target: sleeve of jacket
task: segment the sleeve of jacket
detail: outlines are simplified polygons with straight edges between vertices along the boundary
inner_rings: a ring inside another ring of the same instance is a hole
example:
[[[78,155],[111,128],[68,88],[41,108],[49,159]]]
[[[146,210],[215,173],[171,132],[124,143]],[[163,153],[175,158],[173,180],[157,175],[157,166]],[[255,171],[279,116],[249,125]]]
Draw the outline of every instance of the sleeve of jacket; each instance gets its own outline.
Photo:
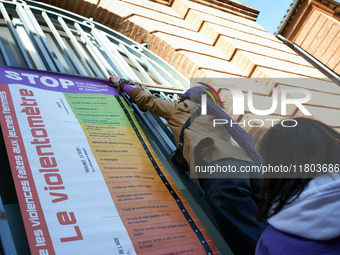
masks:
[[[267,246],[266,246],[262,236],[261,236],[257,244],[255,252],[255,255],[270,255],[270,252],[268,250]]]
[[[147,91],[143,90],[139,88],[134,88],[130,93],[129,95],[132,102],[137,104],[140,108],[147,110],[157,115],[166,119],[170,118],[173,115],[177,108],[177,104],[173,102],[167,101],[169,100],[164,100],[153,95]]]

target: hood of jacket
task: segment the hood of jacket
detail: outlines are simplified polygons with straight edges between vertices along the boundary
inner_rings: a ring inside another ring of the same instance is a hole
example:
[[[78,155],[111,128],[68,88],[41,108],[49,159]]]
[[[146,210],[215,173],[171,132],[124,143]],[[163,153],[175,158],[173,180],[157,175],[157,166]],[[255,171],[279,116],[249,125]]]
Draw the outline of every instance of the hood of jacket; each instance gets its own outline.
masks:
[[[295,235],[312,240],[329,240],[340,236],[340,174],[333,175],[331,176],[322,176],[315,178],[309,182],[309,184],[296,200],[291,203],[284,206],[279,212],[268,219],[268,223],[275,228],[283,232]]]

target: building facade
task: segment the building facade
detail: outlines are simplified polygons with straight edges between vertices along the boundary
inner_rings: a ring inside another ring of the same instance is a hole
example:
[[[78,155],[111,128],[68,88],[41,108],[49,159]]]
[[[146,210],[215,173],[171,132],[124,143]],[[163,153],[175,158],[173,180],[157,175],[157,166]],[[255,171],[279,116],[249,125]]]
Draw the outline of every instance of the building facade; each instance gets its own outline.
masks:
[[[252,7],[235,0],[78,0],[74,1],[60,0],[28,1],[18,0],[0,0],[0,64],[5,66],[39,70],[107,80],[108,76],[114,74],[132,81],[146,84],[151,91],[165,97],[170,93],[178,95],[197,81],[209,83],[216,87],[224,104],[225,111],[248,132],[259,140],[267,128],[284,117],[288,118],[305,115],[297,105],[291,103],[283,116],[280,105],[265,115],[258,115],[254,109],[261,110],[269,109],[273,104],[273,97],[290,99],[297,97],[293,89],[302,89],[310,92],[311,98],[303,104],[313,117],[322,121],[340,131],[340,88],[332,78],[318,69],[275,36],[269,33],[256,22],[259,11]],[[161,120],[156,118],[149,113],[142,113],[138,108],[134,108],[136,114],[142,121],[151,138],[157,141],[159,152],[165,159],[175,147],[170,132]],[[218,82],[239,86],[246,96],[253,99],[253,108],[246,104],[244,112],[234,114],[235,105],[229,89],[215,86]],[[204,222],[205,226],[211,226],[209,234],[218,248],[231,254],[210,222]],[[187,184],[192,188],[182,188],[181,192],[190,196],[198,188],[188,180]],[[13,190],[11,183],[3,182],[3,189]],[[10,172],[5,172],[3,180],[11,179]],[[5,204],[16,199],[11,197],[5,197]],[[333,25],[329,27],[334,32],[338,25]],[[335,40],[333,50],[340,43]],[[172,168],[164,161],[165,167]],[[196,198],[202,195],[197,191]]]
[[[336,83],[293,50],[273,35],[269,33],[256,22],[259,11],[239,1],[225,0],[221,1],[189,0],[155,1],[111,1],[107,0],[89,1],[49,1],[44,2],[86,17],[113,29],[130,38],[158,56],[167,63],[173,67],[187,79],[194,78],[204,79],[215,78],[251,78],[252,82],[259,79],[253,87],[255,96],[254,100],[260,108],[266,109],[271,102],[270,98],[273,88],[296,87],[306,88],[311,91],[312,95],[311,99],[306,106],[315,118],[325,122],[336,128],[340,126],[337,120],[339,116],[339,88]],[[225,103],[226,111],[231,114],[231,107],[230,94],[223,89],[219,91]],[[245,129],[258,139],[262,134],[263,130],[245,125]],[[239,122],[255,118],[248,109],[244,115],[233,116]],[[302,115],[298,108],[292,108],[287,116],[297,116]],[[339,40],[334,40],[331,50],[339,49]],[[274,116],[279,117],[278,112],[273,112]],[[337,26],[333,25],[333,33]],[[334,56],[333,60],[339,59]]]
[[[340,56],[340,50],[339,46],[340,36],[340,2],[335,0],[336,1],[294,1],[291,6],[279,27],[277,33],[298,46],[312,56],[323,65],[339,76],[340,72],[340,64],[339,60]]]

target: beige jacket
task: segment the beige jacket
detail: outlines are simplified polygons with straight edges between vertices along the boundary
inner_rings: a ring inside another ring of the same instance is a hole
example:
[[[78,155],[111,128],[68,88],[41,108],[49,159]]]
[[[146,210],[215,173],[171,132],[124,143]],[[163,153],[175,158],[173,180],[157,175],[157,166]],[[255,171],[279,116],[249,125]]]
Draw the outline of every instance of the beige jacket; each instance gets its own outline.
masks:
[[[213,127],[213,121],[215,117],[211,115],[199,115],[189,126],[184,132],[184,147],[183,156],[191,167],[195,162],[194,149],[201,140],[208,137],[212,138],[214,142],[213,146],[203,151],[202,159],[209,163],[216,160],[229,158],[239,160],[250,162],[254,162],[243,149],[237,146],[232,144],[230,136],[221,125]],[[187,99],[182,102],[176,103],[161,99],[155,96],[150,93],[139,88],[134,88],[129,95],[131,101],[135,103],[141,108],[149,111],[157,115],[166,119],[169,127],[172,131],[177,145],[181,130],[184,124],[190,116],[199,106],[199,105]]]

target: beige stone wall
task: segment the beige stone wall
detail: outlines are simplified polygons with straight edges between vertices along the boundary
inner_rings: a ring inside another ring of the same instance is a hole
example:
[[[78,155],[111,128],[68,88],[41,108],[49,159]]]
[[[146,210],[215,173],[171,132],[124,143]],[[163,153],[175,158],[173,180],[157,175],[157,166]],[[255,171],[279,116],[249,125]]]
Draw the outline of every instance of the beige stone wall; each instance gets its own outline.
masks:
[[[255,105],[266,110],[266,105],[270,105],[272,88],[276,87],[280,90],[285,87],[301,87],[312,91],[312,98],[306,106],[315,118],[325,122],[340,130],[340,88],[304,59],[255,22],[259,11],[238,1],[226,0],[219,1],[215,0],[152,0],[78,0],[74,1],[58,0],[45,0],[46,3],[57,6],[86,17],[93,17],[95,22],[101,23],[129,37],[139,43],[145,43],[149,49],[174,67],[187,78],[199,78],[203,79],[211,77],[232,78],[251,78],[258,79],[254,85]],[[231,114],[231,102],[229,92],[221,90],[220,94],[225,102],[225,110]],[[264,129],[246,127],[246,130],[256,137],[260,137]],[[250,114],[233,116],[235,120],[240,121],[251,118],[259,118]],[[298,116],[302,115],[299,109],[292,107],[290,111],[290,116]],[[273,117],[281,118],[280,113],[274,113]],[[282,80],[277,78],[289,78],[282,85]],[[302,82],[297,78],[309,78]]]
[[[340,75],[340,3],[334,5],[334,2],[326,0],[307,0],[302,2],[294,8],[294,14],[290,17],[288,22],[281,28],[281,32],[284,37],[298,45],[330,69],[339,75]]]

